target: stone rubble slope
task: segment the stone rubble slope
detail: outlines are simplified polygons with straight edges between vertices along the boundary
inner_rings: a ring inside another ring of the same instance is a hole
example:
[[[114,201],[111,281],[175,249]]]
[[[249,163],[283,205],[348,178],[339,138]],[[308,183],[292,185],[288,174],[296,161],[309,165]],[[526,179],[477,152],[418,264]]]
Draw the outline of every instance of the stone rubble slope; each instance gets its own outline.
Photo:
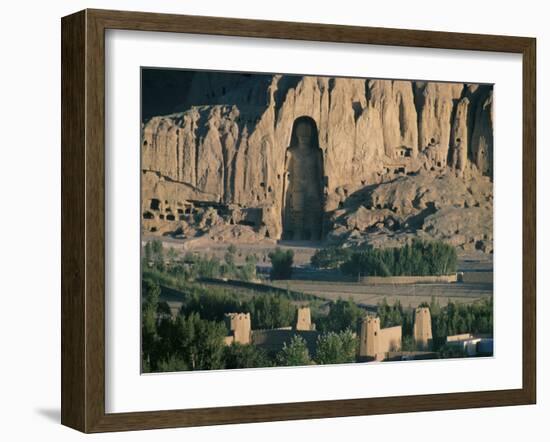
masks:
[[[333,224],[329,237],[333,242],[357,245],[369,244],[377,247],[400,246],[413,237],[444,240],[466,251],[479,250],[485,253],[491,253],[493,245],[493,197],[492,184],[488,177],[473,173],[467,180],[447,168],[439,171],[423,170],[413,175],[399,177],[392,181],[366,188],[349,197],[343,208],[333,212],[331,218]]]

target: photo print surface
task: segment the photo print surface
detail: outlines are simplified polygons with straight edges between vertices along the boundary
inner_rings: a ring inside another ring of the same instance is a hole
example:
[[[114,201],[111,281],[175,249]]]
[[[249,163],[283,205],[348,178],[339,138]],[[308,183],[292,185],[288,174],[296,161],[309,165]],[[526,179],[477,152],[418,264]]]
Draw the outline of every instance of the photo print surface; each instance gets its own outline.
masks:
[[[142,373],[381,362],[493,356],[493,85],[427,81],[145,68],[141,70],[141,227]]]

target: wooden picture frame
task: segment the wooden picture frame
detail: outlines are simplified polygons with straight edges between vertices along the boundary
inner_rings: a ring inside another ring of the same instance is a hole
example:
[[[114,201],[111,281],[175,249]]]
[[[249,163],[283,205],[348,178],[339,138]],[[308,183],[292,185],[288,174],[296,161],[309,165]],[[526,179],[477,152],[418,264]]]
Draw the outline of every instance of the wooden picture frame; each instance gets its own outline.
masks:
[[[334,417],[529,404],[534,404],[536,399],[536,61],[536,42],[533,38],[301,23],[98,10],[86,10],[62,18],[62,343],[62,424],[86,432],[98,432]],[[105,412],[105,159],[105,29],[134,30],[298,40],[500,52],[521,54],[523,67],[523,327],[523,384],[519,389],[291,403],[109,414]]]

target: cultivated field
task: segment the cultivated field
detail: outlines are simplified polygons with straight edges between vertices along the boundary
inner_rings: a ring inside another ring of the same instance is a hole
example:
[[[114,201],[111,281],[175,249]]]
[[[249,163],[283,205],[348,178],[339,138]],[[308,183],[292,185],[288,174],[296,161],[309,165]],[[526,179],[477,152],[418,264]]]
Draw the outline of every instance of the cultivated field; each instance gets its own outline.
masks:
[[[309,266],[310,258],[322,245],[321,243],[305,242],[267,241],[253,244],[232,243],[237,247],[236,264],[243,264],[247,255],[254,254],[258,259],[258,266],[267,276],[270,267],[269,252],[278,247],[292,250],[294,254],[294,264],[295,268],[293,279],[280,281],[262,281],[275,287],[315,295],[326,300],[347,299],[352,298],[358,304],[367,307],[374,307],[385,298],[390,305],[399,300],[404,307],[415,307],[424,302],[430,302],[432,297],[436,298],[440,305],[446,305],[449,301],[467,304],[493,296],[493,285],[482,283],[436,283],[388,285],[375,285],[361,284],[339,275],[337,271],[312,270]],[[183,241],[165,237],[162,240],[166,249],[172,247],[181,254],[190,252],[223,259],[230,243],[209,241]],[[466,272],[493,271],[492,255],[474,252],[459,254],[458,270]]]
[[[366,306],[375,306],[385,298],[390,305],[399,300],[404,307],[415,307],[424,302],[430,302],[432,296],[436,298],[440,305],[445,305],[449,302],[471,303],[478,300],[491,297],[493,293],[493,284],[469,284],[459,283],[435,284],[379,285],[368,285],[350,282],[336,282],[293,280],[279,281],[272,282],[275,286],[305,293],[313,294],[328,300],[335,300],[339,298],[348,299],[352,298],[358,304]]]

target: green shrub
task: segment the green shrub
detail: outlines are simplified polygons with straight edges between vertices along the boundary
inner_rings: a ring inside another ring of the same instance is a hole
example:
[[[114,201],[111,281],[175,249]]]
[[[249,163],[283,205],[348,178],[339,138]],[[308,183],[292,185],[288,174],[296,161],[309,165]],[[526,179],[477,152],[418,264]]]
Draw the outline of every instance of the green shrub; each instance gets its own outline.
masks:
[[[271,261],[272,265],[270,276],[272,280],[283,279],[290,279],[292,275],[292,267],[294,254],[292,250],[287,250],[285,251],[277,247],[274,251],[269,253],[268,256]]]
[[[264,350],[250,344],[246,345],[234,343],[231,345],[226,347],[224,351],[225,368],[230,369],[244,368],[267,367],[273,365]]]
[[[317,350],[315,360],[318,364],[331,364],[355,362],[356,358],[358,341],[356,335],[353,334],[351,330],[348,329],[339,333],[331,332],[319,336],[317,340]]]
[[[289,344],[285,342],[282,350],[278,353],[277,358],[278,365],[285,366],[292,366],[309,365],[312,363],[306,343],[304,339],[298,335],[294,335]]]

